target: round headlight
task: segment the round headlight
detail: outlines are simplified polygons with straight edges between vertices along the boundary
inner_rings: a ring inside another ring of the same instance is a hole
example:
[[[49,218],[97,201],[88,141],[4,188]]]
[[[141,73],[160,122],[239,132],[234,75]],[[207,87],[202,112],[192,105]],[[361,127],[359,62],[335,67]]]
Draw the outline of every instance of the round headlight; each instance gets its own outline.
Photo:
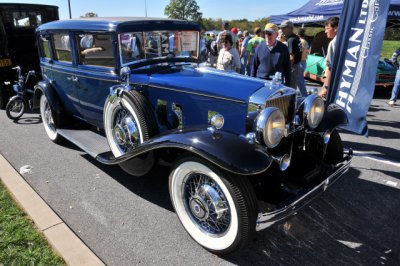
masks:
[[[305,102],[304,113],[305,114],[308,125],[311,129],[315,129],[320,123],[322,120],[324,113],[325,108],[324,105],[324,100],[319,96],[315,95],[311,95],[306,98]]]
[[[280,142],[284,135],[285,129],[285,118],[283,114],[279,109],[274,107],[263,109],[256,119],[255,123],[256,139],[258,143],[264,143],[267,147],[272,148],[276,147]]]

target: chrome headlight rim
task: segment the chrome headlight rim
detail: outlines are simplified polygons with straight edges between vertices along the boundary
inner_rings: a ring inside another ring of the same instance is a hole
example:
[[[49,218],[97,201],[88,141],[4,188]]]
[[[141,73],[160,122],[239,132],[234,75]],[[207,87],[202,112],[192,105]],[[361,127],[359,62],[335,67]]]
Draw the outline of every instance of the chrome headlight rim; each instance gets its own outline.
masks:
[[[285,122],[285,118],[283,112],[279,109],[275,107],[269,107],[264,109],[263,109],[257,117],[255,121],[255,125],[254,125],[257,143],[266,145],[269,148],[274,148],[278,146],[284,136],[285,126],[286,128]],[[275,136],[275,139],[273,140],[268,137],[268,134],[270,129],[274,123],[281,126],[281,128],[273,128],[272,130],[280,129],[279,135]],[[272,120],[274,116],[278,120],[272,121]]]
[[[325,110],[324,101],[319,95],[312,94],[307,97],[304,101],[304,112],[303,110],[304,121],[306,121],[309,128],[313,129],[317,128],[323,119],[324,114]],[[313,121],[314,116],[315,118],[316,106],[319,105],[320,109],[321,110],[317,120]]]

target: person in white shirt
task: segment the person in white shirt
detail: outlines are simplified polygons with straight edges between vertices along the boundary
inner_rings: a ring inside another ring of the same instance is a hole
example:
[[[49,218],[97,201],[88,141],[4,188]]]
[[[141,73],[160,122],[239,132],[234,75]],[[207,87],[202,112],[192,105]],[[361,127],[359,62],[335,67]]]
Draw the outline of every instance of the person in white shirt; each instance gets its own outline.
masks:
[[[232,36],[228,33],[223,33],[221,36],[221,40],[222,48],[219,52],[217,63],[217,69],[228,71],[235,71],[240,74],[240,66],[241,68],[239,54],[236,48],[233,47],[233,43]]]
[[[328,97],[327,96],[331,73],[332,65],[332,60],[333,60],[336,41],[336,37],[338,29],[339,22],[339,18],[337,17],[330,17],[325,23],[325,32],[328,38],[333,40],[329,43],[328,50],[328,52],[326,58],[325,83],[324,81],[324,85],[322,91],[321,89],[320,95],[324,98]]]

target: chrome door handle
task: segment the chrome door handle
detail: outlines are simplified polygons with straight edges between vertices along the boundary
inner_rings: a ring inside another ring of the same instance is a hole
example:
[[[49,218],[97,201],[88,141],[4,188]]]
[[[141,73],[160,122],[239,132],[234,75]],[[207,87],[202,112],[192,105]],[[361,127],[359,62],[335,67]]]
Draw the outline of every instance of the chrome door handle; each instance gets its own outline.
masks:
[[[74,82],[78,82],[79,81],[78,77],[74,76],[70,76],[72,77],[67,77],[67,79],[73,81]]]

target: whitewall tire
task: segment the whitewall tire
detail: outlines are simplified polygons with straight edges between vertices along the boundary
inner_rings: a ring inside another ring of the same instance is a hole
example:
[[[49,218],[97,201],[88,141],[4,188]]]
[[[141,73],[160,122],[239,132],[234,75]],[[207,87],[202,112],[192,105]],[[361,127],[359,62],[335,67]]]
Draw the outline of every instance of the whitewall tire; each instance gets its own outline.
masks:
[[[182,224],[186,230],[195,241],[208,250],[216,254],[224,254],[232,252],[244,247],[255,231],[255,225],[257,214],[257,201],[252,187],[246,177],[231,176],[226,173],[222,174],[212,165],[206,161],[195,157],[188,157],[178,161],[171,173],[169,179],[169,188],[171,200],[177,214]]]
[[[40,100],[40,112],[43,124],[48,137],[49,137],[53,142],[58,143],[62,141],[62,137],[57,133],[58,122],[59,123],[58,119],[51,107],[45,95],[46,94],[42,94]]]

